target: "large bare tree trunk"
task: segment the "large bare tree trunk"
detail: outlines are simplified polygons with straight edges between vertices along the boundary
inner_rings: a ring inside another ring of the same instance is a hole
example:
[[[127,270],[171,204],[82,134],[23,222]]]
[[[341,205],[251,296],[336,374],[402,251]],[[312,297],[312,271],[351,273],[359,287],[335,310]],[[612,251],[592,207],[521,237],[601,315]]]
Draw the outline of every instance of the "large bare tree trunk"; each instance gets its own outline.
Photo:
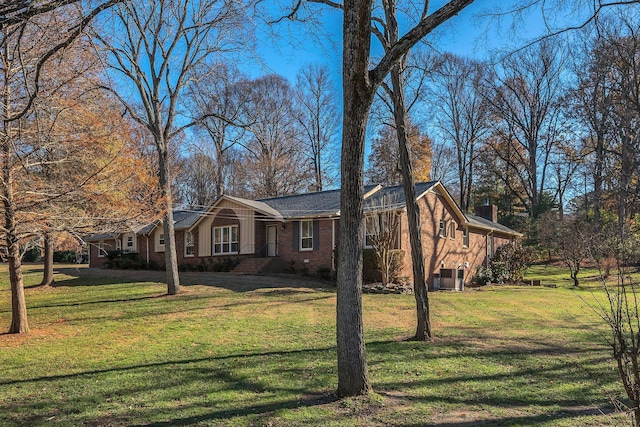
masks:
[[[44,252],[43,279],[39,286],[48,286],[54,283],[53,261],[54,249],[54,239],[52,233],[46,232],[43,237],[44,243]]]
[[[8,253],[9,275],[11,291],[12,309],[12,320],[8,333],[25,333],[29,332],[27,316],[26,302],[24,292],[24,287],[19,249],[19,241],[16,231],[16,220],[15,216],[16,210],[12,189],[13,181],[13,177],[11,171],[11,150],[9,141],[3,141],[2,160],[3,195],[5,232],[5,236]],[[5,122],[5,129],[9,125]]]
[[[168,161],[167,145],[165,141],[156,141],[159,155],[159,183],[161,190],[161,196],[164,200],[165,214],[164,212],[163,222],[165,242],[165,261],[166,271],[167,291],[170,296],[179,293],[180,283],[177,260],[177,254],[173,210],[173,206],[171,190],[170,173]]]
[[[363,216],[363,174],[365,137],[368,114],[373,98],[373,91],[370,86],[368,74],[370,43],[370,27],[371,5],[369,1],[347,0],[345,4],[345,12],[343,26],[344,39],[343,60],[343,86],[344,108],[341,165],[341,202],[340,233],[337,275],[337,331],[338,387],[337,394],[341,397],[365,394],[371,390],[368,376],[362,318],[362,280]]]
[[[407,210],[412,262],[414,293],[416,304],[417,323],[414,339],[422,341],[430,340],[432,336],[429,311],[428,292],[425,279],[425,271],[420,222],[420,212],[418,203],[416,199],[416,193],[409,150],[409,139],[407,125],[407,115],[404,96],[404,87],[400,64],[392,69],[391,73],[392,87],[392,97],[394,109],[394,117],[398,139],[401,170]]]

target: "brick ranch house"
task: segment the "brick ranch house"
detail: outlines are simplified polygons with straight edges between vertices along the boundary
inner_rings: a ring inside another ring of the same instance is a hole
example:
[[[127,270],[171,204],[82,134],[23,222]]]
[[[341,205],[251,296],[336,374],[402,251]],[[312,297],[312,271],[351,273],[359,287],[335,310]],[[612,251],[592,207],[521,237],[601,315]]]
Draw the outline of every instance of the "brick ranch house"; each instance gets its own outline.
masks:
[[[177,247],[178,264],[195,266],[215,262],[225,257],[239,258],[241,262],[234,271],[252,273],[289,268],[314,274],[320,269],[332,272],[335,268],[334,250],[338,247],[340,207],[340,190],[329,190],[320,192],[258,200],[251,200],[224,195],[205,211],[176,211],[174,215]],[[429,287],[459,289],[470,282],[478,267],[492,257],[497,247],[521,237],[520,233],[497,223],[497,206],[481,206],[476,208],[476,215],[464,214],[440,182],[417,183],[416,190],[421,216],[422,239]],[[85,239],[90,245],[90,267],[103,267],[108,250],[136,251],[145,261],[164,265],[164,231],[158,221],[139,230],[110,235],[95,235]],[[373,218],[384,208],[380,200],[393,200],[393,207],[400,215],[397,244],[395,248],[405,252],[400,275],[410,277],[412,270],[405,199],[402,186],[386,187],[369,185],[365,187],[365,217]]]

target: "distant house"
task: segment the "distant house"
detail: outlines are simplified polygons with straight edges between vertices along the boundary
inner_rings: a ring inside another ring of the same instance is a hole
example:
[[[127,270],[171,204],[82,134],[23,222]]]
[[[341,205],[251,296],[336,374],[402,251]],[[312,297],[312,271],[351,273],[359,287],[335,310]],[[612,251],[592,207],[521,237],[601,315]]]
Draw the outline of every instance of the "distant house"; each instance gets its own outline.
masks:
[[[276,265],[304,269],[312,275],[320,269],[335,270],[334,250],[339,246],[340,190],[318,192],[260,200],[251,200],[223,195],[206,211],[176,211],[174,216],[179,264],[206,264],[225,257],[241,258],[237,271],[258,273]],[[497,208],[493,206],[480,206],[475,215],[464,214],[440,182],[428,182],[415,185],[421,216],[422,238],[429,288],[460,288],[469,282],[478,267],[492,257],[496,248],[521,236],[513,230],[497,223]],[[164,231],[159,222],[137,230],[114,235],[97,235],[86,239],[91,243],[90,267],[103,267],[107,251],[117,249],[139,253],[144,260],[162,265],[164,261]],[[411,276],[412,269],[404,192],[402,186],[384,187],[371,185],[365,187],[364,216],[371,216],[388,207],[382,206],[379,200],[394,200],[392,208],[400,213],[400,221],[396,249],[406,251],[402,267],[402,275]]]

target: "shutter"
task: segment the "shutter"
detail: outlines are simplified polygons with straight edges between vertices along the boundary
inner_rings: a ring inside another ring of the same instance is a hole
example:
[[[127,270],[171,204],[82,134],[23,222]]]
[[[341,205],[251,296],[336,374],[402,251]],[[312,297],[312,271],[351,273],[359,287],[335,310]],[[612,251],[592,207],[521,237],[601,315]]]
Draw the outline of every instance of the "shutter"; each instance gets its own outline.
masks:
[[[313,220],[313,250],[315,251],[319,250],[319,220]]]
[[[292,237],[293,235],[292,244],[292,250],[295,251],[299,251],[300,234],[300,222],[298,221],[293,221],[292,224],[293,229],[292,230]]]

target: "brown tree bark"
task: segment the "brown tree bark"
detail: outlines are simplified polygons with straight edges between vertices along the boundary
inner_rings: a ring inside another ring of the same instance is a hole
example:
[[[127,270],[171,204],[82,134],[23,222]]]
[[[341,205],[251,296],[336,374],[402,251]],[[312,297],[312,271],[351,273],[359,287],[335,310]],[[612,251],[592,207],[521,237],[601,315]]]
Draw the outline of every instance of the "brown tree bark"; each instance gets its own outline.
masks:
[[[5,139],[2,145],[2,168],[3,190],[4,218],[5,236],[8,253],[9,275],[11,291],[12,309],[12,320],[8,333],[25,333],[29,332],[26,303],[24,292],[24,286],[21,265],[21,259],[19,251],[19,239],[16,232],[16,208],[12,190],[13,181],[11,159],[11,145],[9,140]],[[5,130],[9,128],[11,124],[4,122]]]
[[[363,222],[363,178],[365,135],[369,111],[376,90],[388,73],[420,39],[474,1],[472,0],[451,0],[430,15],[422,17],[420,22],[389,48],[377,66],[369,71],[370,61],[372,0],[345,0],[343,7],[344,14],[343,29],[343,127],[341,167],[341,208],[337,282],[338,397],[366,394],[371,390],[367,370],[362,321],[362,272]]]
[[[415,185],[409,149],[409,135],[403,73],[406,56],[391,69],[391,79],[392,87],[390,92],[393,108],[393,113],[399,149],[399,155],[403,186],[405,196],[410,240],[414,289],[414,294],[416,302],[416,313],[417,317],[416,332],[413,339],[423,341],[430,340],[432,336],[429,314],[429,306],[427,288],[425,278],[425,271],[420,222],[420,211],[416,196]],[[396,0],[385,0],[383,4],[385,9],[387,28],[387,36],[392,43],[397,42],[399,35],[398,23],[396,19]]]
[[[166,270],[167,292],[170,295],[176,295],[180,289],[180,281],[177,260],[177,254],[173,210],[171,187],[170,173],[168,161],[168,154],[166,146],[166,142],[156,140],[156,144],[159,156],[159,166],[158,173],[161,196],[164,201],[164,210],[163,223],[165,242],[165,264]]]
[[[43,279],[39,286],[51,286],[54,282],[53,262],[54,248],[54,239],[52,233],[46,232],[43,237],[44,243],[44,250]]]
[[[411,250],[414,290],[414,294],[416,302],[416,313],[417,317],[416,332],[413,338],[420,341],[430,340],[432,337],[427,286],[425,278],[425,270],[420,221],[420,210],[416,197],[416,193],[409,150],[409,139],[407,125],[407,115],[404,98],[404,87],[400,64],[392,69],[391,73],[392,87],[392,99],[394,107],[394,117],[398,139],[401,170],[406,203]]]
[[[343,132],[341,162],[341,208],[337,279],[337,322],[338,396],[342,397],[366,394],[371,390],[367,369],[363,330],[362,311],[362,291],[363,201],[364,192],[363,179],[365,137],[367,120],[374,93],[369,83],[368,71],[370,44],[371,1],[346,0],[343,27],[344,40],[343,57],[343,93],[344,101]]]

